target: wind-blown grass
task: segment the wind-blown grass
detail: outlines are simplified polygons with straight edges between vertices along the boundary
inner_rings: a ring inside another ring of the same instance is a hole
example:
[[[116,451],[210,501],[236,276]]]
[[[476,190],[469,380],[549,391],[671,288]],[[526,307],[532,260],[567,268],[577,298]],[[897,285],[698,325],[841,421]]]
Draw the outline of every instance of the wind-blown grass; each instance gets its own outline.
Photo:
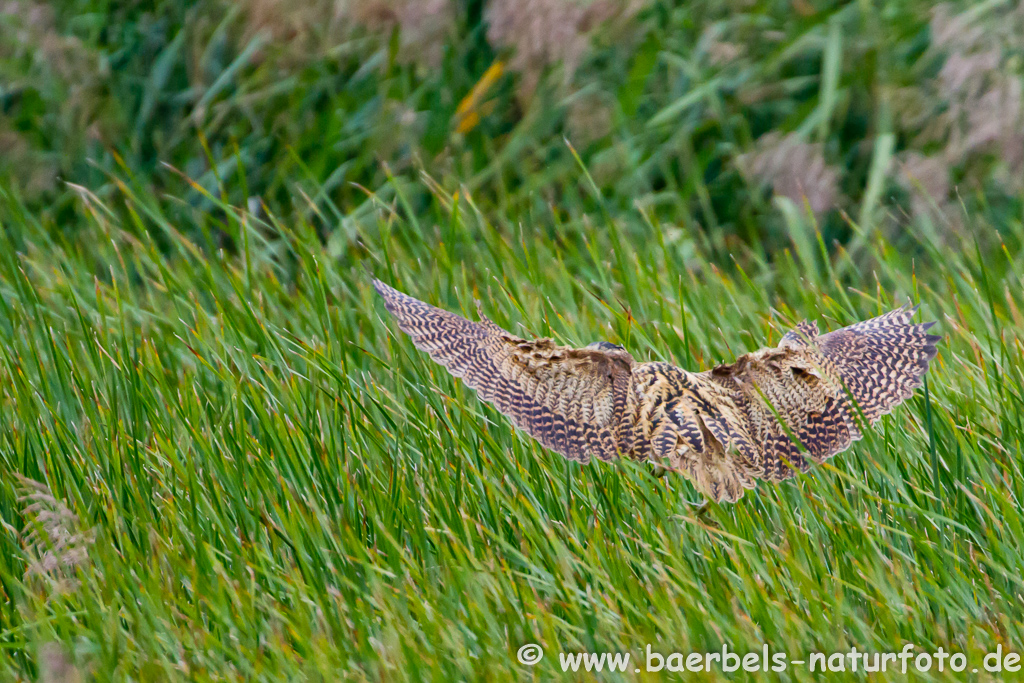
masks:
[[[188,227],[167,220],[166,202],[120,181],[117,199],[81,194],[79,208],[89,224],[71,237],[42,225],[5,194],[9,215],[0,262],[0,490],[3,677],[32,677],[47,642],[59,641],[74,665],[102,680],[509,680],[559,677],[558,651],[706,651],[759,651],[764,643],[795,658],[816,650],[962,650],[979,669],[983,653],[1024,643],[1024,529],[1022,525],[1022,266],[1020,253],[947,250],[925,234],[896,250],[873,230],[855,228],[850,247],[829,253],[799,211],[789,215],[791,247],[768,262],[757,252],[735,249],[731,261],[713,260],[701,233],[646,220],[644,213],[586,215],[572,207],[506,224],[476,206],[465,189],[453,197],[424,177],[430,200],[408,211],[407,185],[394,179],[344,222],[352,230],[324,246],[314,229],[235,209],[210,196]],[[490,317],[508,329],[581,345],[600,338],[623,344],[639,359],[661,359],[698,370],[777,340],[802,316],[831,329],[913,300],[944,337],[926,387],[835,460],[780,486],[762,485],[739,502],[696,515],[697,493],[679,476],[654,477],[647,465],[627,462],[578,466],[540,447],[421,354],[389,323],[369,284],[371,273],[426,301],[472,316],[477,297]],[[43,484],[88,533],[88,560],[49,573],[32,566],[31,520],[16,473]],[[214,222],[232,239],[236,253],[185,238]],[[533,670],[518,664],[515,651],[527,641],[543,644],[548,656]],[[794,679],[817,678],[802,667],[789,668]],[[625,681],[667,676],[628,671]],[[593,190],[581,169],[580,192]]]

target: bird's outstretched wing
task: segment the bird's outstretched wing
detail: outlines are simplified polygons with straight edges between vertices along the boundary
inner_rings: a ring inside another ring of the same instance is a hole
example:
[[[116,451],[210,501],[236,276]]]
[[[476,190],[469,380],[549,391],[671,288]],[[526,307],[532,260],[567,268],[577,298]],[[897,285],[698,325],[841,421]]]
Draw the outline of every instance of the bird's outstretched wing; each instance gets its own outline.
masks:
[[[784,336],[778,348],[758,351],[738,358],[736,362],[701,374],[729,397],[718,401],[724,411],[737,414],[746,429],[726,445],[745,453],[752,452],[740,446],[753,445],[753,457],[748,459],[755,477],[777,482],[843,451],[861,436],[861,425],[873,423],[914,393],[935,354],[940,337],[926,332],[935,323],[911,324],[914,309],[901,308],[876,318],[819,336],[816,325],[805,322]]]
[[[592,455],[605,460],[613,458],[629,447],[623,443],[627,422],[620,419],[625,415],[633,360],[626,351],[558,346],[550,339],[526,340],[510,334],[485,318],[475,322],[429,305],[375,280],[374,286],[402,331],[409,335],[414,344],[464,382],[542,444],[572,460],[587,462]]]

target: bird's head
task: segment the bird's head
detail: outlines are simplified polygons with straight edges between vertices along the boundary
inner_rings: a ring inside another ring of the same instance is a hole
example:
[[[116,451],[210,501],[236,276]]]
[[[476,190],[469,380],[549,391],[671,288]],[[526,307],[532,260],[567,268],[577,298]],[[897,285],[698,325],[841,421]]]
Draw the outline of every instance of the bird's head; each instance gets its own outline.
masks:
[[[597,341],[588,345],[587,348],[605,351],[623,351],[625,350],[623,346],[610,343],[606,341]]]
[[[588,345],[585,349],[596,352],[590,359],[595,360],[594,356],[598,356],[603,361],[611,361],[611,367],[617,367],[622,370],[629,371],[634,364],[634,360],[631,355],[627,352],[623,346],[610,343],[606,341],[597,341]]]

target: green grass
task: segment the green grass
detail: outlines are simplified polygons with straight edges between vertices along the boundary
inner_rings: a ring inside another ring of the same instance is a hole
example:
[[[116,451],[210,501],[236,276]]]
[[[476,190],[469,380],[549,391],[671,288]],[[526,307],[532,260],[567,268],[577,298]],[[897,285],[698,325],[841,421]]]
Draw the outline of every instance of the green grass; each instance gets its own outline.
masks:
[[[968,671],[920,677],[974,679],[986,651],[1024,649],[1024,369],[1024,201],[1011,140],[958,152],[951,107],[982,110],[981,98],[943,91],[941,71],[951,57],[998,49],[1001,58],[976,79],[993,87],[1021,78],[1020,13],[997,0],[961,8],[975,22],[936,44],[932,2],[650,2],[641,13],[596,31],[570,82],[551,64],[531,98],[518,91],[523,77],[507,68],[478,101],[479,126],[460,133],[459,104],[511,50],[489,43],[484,0],[458,0],[439,66],[404,60],[400,32],[338,27],[310,0],[288,15],[284,3],[74,1],[0,15],[0,206],[0,680],[75,680],[54,672],[64,661],[88,680],[546,680],[560,678],[559,651],[684,652],[770,649],[800,660],[815,651],[956,650],[969,656]],[[926,386],[841,456],[803,476],[697,515],[698,495],[686,481],[631,462],[572,465],[524,436],[398,334],[369,284],[375,276],[423,300],[473,317],[476,300],[505,329],[580,345],[601,339],[624,344],[639,360],[666,360],[697,371],[771,343],[804,316],[831,330],[913,300],[944,337]],[[738,161],[768,131],[816,144],[837,180],[833,208],[817,216],[740,173]],[[899,173],[910,152],[942,159],[950,188],[923,212]],[[693,674],[643,673],[574,675],[583,680],[688,680]],[[254,30],[248,12],[258,5],[278,7],[277,32]],[[576,101],[605,122],[590,138],[571,125]],[[516,651],[530,641],[544,645],[546,657],[532,670],[517,663]],[[819,680],[804,667],[789,667],[784,679]]]
[[[547,215],[530,227],[501,228],[467,195],[435,194],[427,212],[407,214],[398,183],[381,189],[396,202],[376,201],[343,257],[332,255],[309,227],[262,220],[211,199],[240,248],[237,256],[190,241],[165,218],[158,202],[122,186],[126,223],[95,198],[82,197],[92,237],[67,239],[25,214],[5,226],[8,245],[1,253],[0,488],[3,676],[30,676],[41,643],[57,640],[98,680],[336,680],[507,680],[556,677],[558,651],[627,650],[640,657],[647,642],[663,652],[718,649],[787,651],[898,650],[905,644],[965,652],[975,664],[998,643],[1013,650],[1024,640],[1022,490],[1021,256],[997,252],[984,263],[922,239],[906,251],[872,235],[855,255],[840,249],[826,259],[805,239],[767,265],[752,252],[736,252],[732,263],[709,261],[695,234],[632,216]],[[695,517],[696,492],[680,477],[655,478],[646,465],[627,462],[578,466],[540,448],[398,335],[369,286],[371,273],[429,302],[466,313],[480,297],[489,316],[504,327],[578,344],[600,339],[624,343],[639,360],[670,360],[696,370],[778,340],[792,322],[806,315],[831,328],[878,313],[912,298],[945,336],[927,386],[840,457],[786,484],[760,487],[735,506],[712,506],[706,519]],[[93,536],[86,561],[66,571],[25,575],[34,551],[18,533],[29,521],[14,473],[45,483]],[[514,657],[525,642],[543,643],[548,655],[531,674]],[[811,680],[812,674],[791,668],[789,677]]]

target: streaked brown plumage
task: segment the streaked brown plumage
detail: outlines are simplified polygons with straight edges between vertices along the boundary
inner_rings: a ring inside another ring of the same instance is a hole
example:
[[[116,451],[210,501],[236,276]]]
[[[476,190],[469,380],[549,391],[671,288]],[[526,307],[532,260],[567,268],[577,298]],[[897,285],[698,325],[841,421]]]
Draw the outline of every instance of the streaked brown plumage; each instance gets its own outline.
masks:
[[[783,337],[778,347],[759,350],[705,372],[691,373],[667,363],[637,363],[624,349],[602,341],[583,348],[560,347],[550,339],[526,340],[510,334],[484,317],[477,323],[416,300],[380,282],[373,282],[390,312],[418,348],[425,351],[542,444],[572,460],[587,463],[592,455],[606,461],[621,455],[658,462],[683,472],[706,497],[734,502],[759,479],[779,482],[844,450],[861,437],[860,424],[874,422],[912,394],[936,354],[937,336],[926,333],[934,323],[910,324],[915,309],[902,309],[819,336],[816,324],[804,321]]]

